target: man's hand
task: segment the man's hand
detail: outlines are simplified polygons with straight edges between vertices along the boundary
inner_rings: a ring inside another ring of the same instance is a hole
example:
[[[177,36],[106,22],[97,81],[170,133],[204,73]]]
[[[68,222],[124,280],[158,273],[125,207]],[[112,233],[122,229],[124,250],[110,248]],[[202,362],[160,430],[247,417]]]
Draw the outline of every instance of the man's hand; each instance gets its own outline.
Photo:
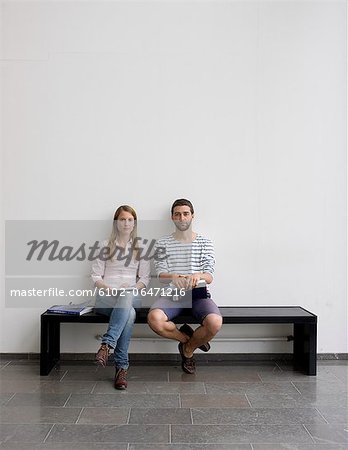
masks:
[[[189,290],[195,288],[201,277],[199,273],[194,273],[196,274],[186,275],[178,275],[172,279],[172,282],[177,288],[182,289]]]
[[[182,275],[177,275],[172,278],[172,282],[176,288],[177,287],[179,289],[187,289],[188,283],[186,276]]]

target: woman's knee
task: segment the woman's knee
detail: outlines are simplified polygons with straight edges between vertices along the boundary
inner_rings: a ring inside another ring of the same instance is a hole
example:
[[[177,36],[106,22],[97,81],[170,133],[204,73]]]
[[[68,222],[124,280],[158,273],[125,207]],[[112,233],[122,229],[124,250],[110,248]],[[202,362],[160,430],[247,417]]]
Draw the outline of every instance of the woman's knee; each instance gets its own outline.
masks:
[[[134,308],[131,308],[129,312],[129,315],[128,322],[134,323],[136,318],[136,312]]]

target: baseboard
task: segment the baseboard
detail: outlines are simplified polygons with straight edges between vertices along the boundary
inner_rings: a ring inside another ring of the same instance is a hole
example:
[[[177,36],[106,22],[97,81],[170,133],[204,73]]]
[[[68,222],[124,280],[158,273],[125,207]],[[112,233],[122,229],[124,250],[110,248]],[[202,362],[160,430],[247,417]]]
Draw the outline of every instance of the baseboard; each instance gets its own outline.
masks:
[[[293,357],[292,353],[200,353],[196,352],[195,356],[198,361],[215,362],[238,361],[244,362],[249,361],[291,361]],[[130,362],[177,362],[181,360],[179,354],[169,353],[130,353]],[[40,353],[0,353],[0,360],[40,360]],[[93,361],[95,354],[93,353],[61,353],[61,361]],[[317,355],[317,360],[348,360],[348,353],[321,353]]]

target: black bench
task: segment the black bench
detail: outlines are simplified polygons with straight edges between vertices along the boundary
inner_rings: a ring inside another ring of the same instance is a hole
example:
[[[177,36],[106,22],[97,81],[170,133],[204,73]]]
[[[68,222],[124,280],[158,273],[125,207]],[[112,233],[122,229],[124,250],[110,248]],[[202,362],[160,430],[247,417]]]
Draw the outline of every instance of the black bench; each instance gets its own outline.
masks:
[[[302,371],[308,375],[316,375],[317,345],[317,316],[301,307],[295,306],[287,307],[219,307],[223,317],[223,323],[228,324],[293,324],[293,357],[294,369]],[[93,312],[81,316],[65,314],[54,314],[45,312],[41,316],[41,342],[40,365],[40,375],[48,375],[53,367],[60,361],[60,323],[108,323],[108,317]],[[190,315],[189,309],[174,320],[177,323],[189,323],[194,324],[198,322]],[[147,323],[147,318],[148,308],[137,308],[136,323]]]

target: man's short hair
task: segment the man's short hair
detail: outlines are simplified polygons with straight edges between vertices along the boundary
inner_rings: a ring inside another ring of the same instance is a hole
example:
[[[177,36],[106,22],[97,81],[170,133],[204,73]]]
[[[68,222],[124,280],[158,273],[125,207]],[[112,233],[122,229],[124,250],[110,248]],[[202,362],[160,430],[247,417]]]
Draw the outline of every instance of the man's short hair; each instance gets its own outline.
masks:
[[[174,212],[174,208],[178,206],[187,206],[190,208],[192,216],[194,213],[194,209],[192,204],[189,200],[185,199],[178,199],[176,200],[175,200],[171,208],[171,214],[172,216]]]

